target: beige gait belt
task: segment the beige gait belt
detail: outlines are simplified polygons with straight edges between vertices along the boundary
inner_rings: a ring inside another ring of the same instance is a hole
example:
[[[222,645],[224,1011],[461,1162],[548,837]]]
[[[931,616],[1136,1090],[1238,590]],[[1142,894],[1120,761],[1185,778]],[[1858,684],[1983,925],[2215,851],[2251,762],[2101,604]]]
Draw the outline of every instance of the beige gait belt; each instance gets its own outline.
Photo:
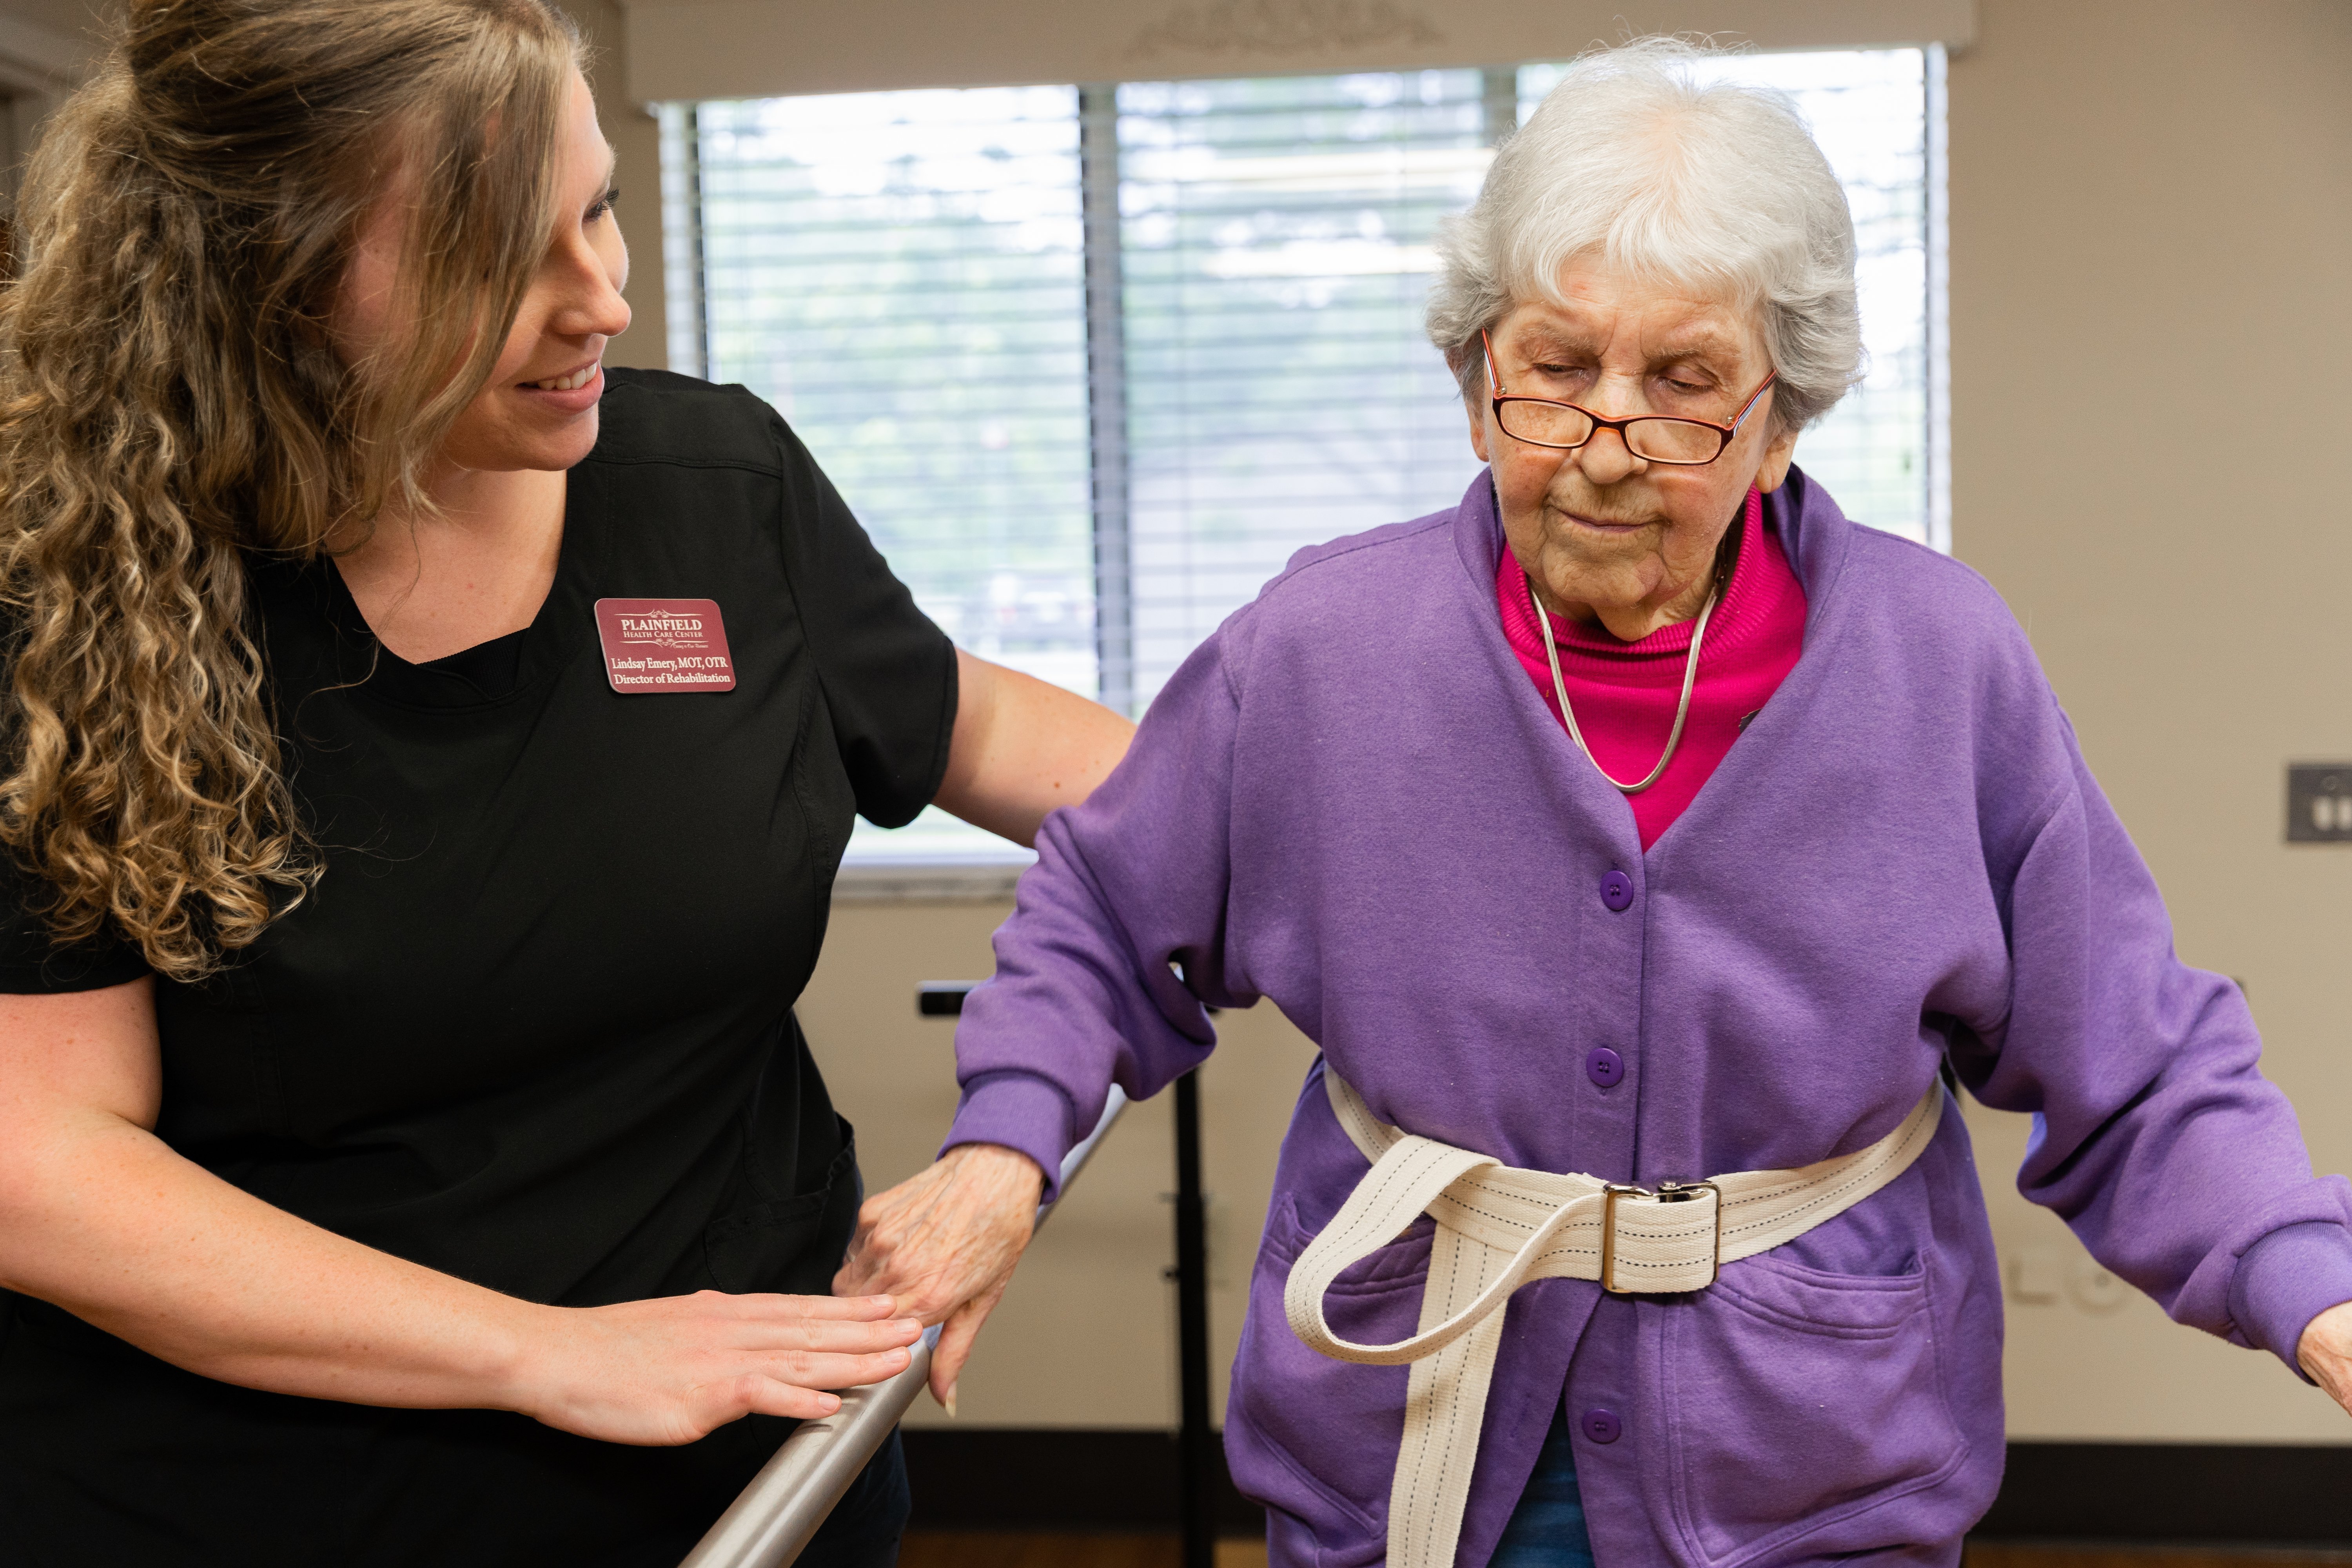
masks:
[[[1379,1121],[1326,1060],[1326,1087],[1339,1121],[1372,1166],[1333,1219],[1296,1260],[1286,1285],[1285,1311],[1295,1334],[1321,1354],[1355,1363],[1411,1364],[1402,1440],[1388,1508],[1388,1568],[1451,1568],[1455,1550],[1508,1296],[1526,1281],[1548,1277],[1598,1280],[1612,1293],[1659,1294],[1701,1290],[1713,1283],[1719,1265],[1768,1251],[1853,1206],[1901,1175],[1931,1142],[1943,1108],[1939,1080],[1890,1134],[1861,1151],[1793,1170],[1746,1172],[1653,1189],[1505,1166],[1491,1157],[1404,1132]],[[1424,1211],[1435,1221],[1431,1264],[1415,1336],[1391,1345],[1362,1345],[1337,1338],[1323,1317],[1323,1296],[1341,1271],[1391,1240]]]

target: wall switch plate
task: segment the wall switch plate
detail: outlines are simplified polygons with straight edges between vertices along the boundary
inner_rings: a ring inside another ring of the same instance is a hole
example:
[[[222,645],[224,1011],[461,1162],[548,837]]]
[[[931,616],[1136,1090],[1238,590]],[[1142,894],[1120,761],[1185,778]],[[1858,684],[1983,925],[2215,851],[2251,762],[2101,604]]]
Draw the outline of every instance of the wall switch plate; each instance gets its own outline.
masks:
[[[2286,841],[2293,843],[2314,842],[2352,843],[2352,763],[2290,763],[2287,770]]]

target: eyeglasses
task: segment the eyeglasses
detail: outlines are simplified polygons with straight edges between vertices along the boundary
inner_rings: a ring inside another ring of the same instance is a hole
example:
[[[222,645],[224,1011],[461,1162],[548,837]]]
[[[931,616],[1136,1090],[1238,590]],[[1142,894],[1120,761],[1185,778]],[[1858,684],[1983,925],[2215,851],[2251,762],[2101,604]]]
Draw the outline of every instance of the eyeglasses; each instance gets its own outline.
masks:
[[[1646,461],[1669,466],[1702,466],[1713,462],[1729,444],[1759,399],[1777,379],[1777,371],[1767,374],[1729,423],[1651,415],[1610,419],[1571,403],[1505,394],[1496,372],[1491,342],[1482,330],[1496,420],[1506,433],[1527,444],[1564,450],[1580,448],[1599,429],[1616,429],[1630,453]]]

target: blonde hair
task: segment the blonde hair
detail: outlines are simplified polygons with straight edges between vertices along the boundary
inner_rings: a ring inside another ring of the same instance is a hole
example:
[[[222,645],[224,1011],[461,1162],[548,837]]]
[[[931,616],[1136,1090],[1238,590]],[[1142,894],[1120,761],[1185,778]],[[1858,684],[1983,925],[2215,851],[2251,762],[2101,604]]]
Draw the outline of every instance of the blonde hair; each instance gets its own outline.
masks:
[[[201,979],[302,898],[320,869],[285,777],[246,558],[316,558],[333,531],[425,502],[425,468],[456,419],[486,383],[552,231],[556,148],[581,44],[570,22],[544,0],[132,0],[95,78],[58,111],[31,165],[19,214],[20,276],[0,299],[0,596],[8,622],[0,838],[26,870],[53,939],[68,945],[117,934],[165,977]],[[327,321],[362,221],[394,189],[417,192],[394,289],[402,342],[353,364],[338,355]]]

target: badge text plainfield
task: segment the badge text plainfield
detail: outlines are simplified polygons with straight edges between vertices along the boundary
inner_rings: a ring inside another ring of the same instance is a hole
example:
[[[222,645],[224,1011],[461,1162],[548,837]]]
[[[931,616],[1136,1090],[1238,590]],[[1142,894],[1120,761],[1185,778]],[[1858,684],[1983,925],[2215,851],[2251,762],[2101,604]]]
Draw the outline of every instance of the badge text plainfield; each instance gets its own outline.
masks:
[[[735,677],[722,618],[716,602],[706,599],[599,599],[593,607],[611,687],[618,693],[635,694],[727,691],[735,688]]]

